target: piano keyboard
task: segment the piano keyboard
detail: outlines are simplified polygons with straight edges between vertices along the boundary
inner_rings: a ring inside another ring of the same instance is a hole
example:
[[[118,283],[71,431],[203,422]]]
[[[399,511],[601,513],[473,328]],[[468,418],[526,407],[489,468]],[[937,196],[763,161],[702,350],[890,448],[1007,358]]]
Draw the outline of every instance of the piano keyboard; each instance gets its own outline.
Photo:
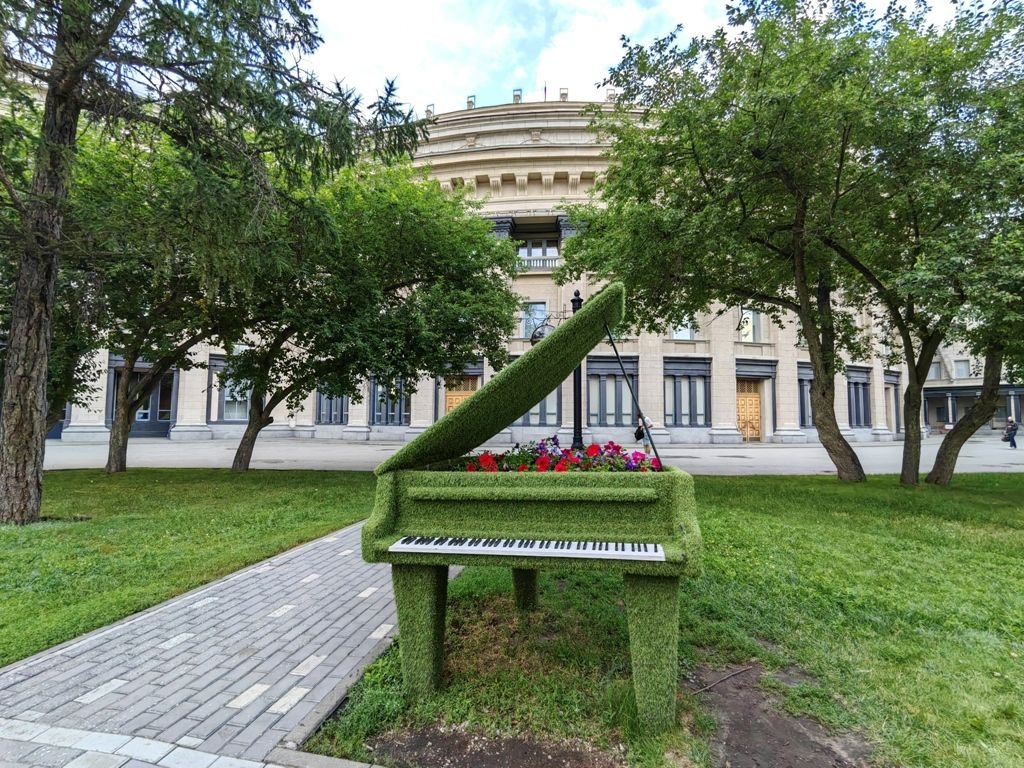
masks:
[[[389,552],[404,552],[434,554],[527,556],[625,560],[666,561],[662,545],[651,543],[611,542],[495,538],[407,536],[389,546]]]

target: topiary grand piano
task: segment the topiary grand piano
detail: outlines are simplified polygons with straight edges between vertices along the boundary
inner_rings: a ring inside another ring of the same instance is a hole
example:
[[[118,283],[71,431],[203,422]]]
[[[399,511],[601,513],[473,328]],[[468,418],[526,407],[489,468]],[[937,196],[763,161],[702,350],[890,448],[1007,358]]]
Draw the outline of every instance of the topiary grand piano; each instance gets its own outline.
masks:
[[[634,690],[641,727],[652,734],[675,724],[680,577],[699,574],[701,542],[690,475],[670,467],[658,472],[495,473],[452,471],[453,461],[492,437],[558,386],[623,317],[624,288],[613,283],[591,298],[552,333],[377,468],[377,489],[374,509],[362,532],[363,557],[369,562],[391,562],[401,642],[401,659],[405,690],[411,699],[429,695],[440,685],[449,564],[510,566],[518,608],[535,607],[537,570],[551,567],[612,570],[623,573]]]

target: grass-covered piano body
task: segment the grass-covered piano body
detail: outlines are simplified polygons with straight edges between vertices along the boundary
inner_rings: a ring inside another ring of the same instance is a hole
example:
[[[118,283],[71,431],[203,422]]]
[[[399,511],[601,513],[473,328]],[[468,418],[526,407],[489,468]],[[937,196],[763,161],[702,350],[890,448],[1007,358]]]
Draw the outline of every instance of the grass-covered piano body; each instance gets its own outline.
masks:
[[[378,476],[375,508],[363,531],[363,555],[368,562],[390,562],[398,612],[403,674],[407,693],[414,698],[434,692],[441,678],[449,564],[509,566],[512,570],[518,607],[526,610],[536,605],[536,572],[542,568],[615,570],[624,576],[634,687],[641,724],[650,732],[662,731],[674,722],[677,669],[679,579],[699,574],[700,536],[690,475],[670,467],[658,472],[498,473],[446,471],[455,460],[499,432],[565,380],[623,315],[623,288],[614,283],[587,301],[578,313],[375,470]]]

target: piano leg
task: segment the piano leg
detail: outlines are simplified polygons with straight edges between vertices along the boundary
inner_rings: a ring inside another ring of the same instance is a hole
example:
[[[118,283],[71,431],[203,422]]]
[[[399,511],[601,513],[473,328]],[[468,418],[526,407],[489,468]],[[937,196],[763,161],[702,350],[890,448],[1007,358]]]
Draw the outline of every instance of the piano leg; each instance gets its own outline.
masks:
[[[679,577],[659,577],[624,574],[633,681],[640,727],[644,733],[656,734],[671,728],[675,723],[675,709],[678,679]]]
[[[445,615],[447,599],[448,566],[396,565],[392,566],[392,578],[398,616],[401,660],[406,696],[411,700],[423,698],[433,693],[440,687],[444,656]]]
[[[531,611],[537,608],[537,580],[538,570],[532,569],[512,568],[512,574],[516,607],[522,611]]]

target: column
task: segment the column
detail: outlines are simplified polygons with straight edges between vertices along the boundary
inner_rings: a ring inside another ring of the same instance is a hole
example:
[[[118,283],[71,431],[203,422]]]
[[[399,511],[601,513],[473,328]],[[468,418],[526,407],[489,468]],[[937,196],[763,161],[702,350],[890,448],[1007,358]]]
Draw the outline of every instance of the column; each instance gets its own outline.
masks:
[[[195,441],[212,439],[213,435],[208,423],[210,418],[208,408],[210,390],[210,372],[204,368],[193,368],[186,370],[180,370],[177,377],[176,414],[174,423],[169,431],[168,439],[180,441]],[[203,357],[208,359],[208,349],[203,349]]]
[[[712,352],[711,395],[711,409],[712,425],[709,431],[710,442],[714,444],[742,443],[742,434],[737,426],[736,373],[734,341],[729,339],[714,339],[711,345]]]
[[[112,373],[109,369],[109,355],[107,350],[98,350],[91,355],[90,367],[99,372],[96,388],[89,393],[87,401],[84,405],[72,405],[69,423],[64,427],[60,439],[65,442],[90,443],[106,443],[109,438],[109,428],[106,424],[106,408],[108,393],[112,393],[113,380]]]
[[[641,333],[638,339],[638,386],[637,397],[642,411],[655,425],[650,430],[654,446],[667,445],[671,442],[671,435],[664,423],[664,370],[662,354],[662,337],[649,333]],[[629,428],[636,429],[635,420]]]
[[[893,432],[889,427],[887,415],[886,400],[887,395],[884,368],[877,359],[871,370],[871,379],[869,391],[872,428],[871,433],[872,441],[886,442],[893,441],[895,437]]]
[[[834,408],[838,428],[843,437],[850,441],[856,441],[857,435],[850,425],[849,420],[849,394],[848,383],[845,373],[836,373],[834,380]]]
[[[806,432],[800,428],[799,411],[800,390],[799,386],[797,361],[795,357],[779,361],[776,367],[775,389],[775,410],[777,422],[770,442],[791,444],[798,443],[806,443],[808,439]]]
[[[361,385],[361,398],[359,402],[350,401],[348,424],[343,428],[341,436],[342,440],[361,441],[368,440],[370,431],[369,424],[369,409],[374,405],[369,402],[370,394],[369,382],[365,381]]]
[[[410,399],[411,412],[410,417],[410,424],[405,433],[405,441],[410,441],[432,424],[434,419],[435,392],[436,394],[435,378],[421,378],[417,383],[417,387]]]

